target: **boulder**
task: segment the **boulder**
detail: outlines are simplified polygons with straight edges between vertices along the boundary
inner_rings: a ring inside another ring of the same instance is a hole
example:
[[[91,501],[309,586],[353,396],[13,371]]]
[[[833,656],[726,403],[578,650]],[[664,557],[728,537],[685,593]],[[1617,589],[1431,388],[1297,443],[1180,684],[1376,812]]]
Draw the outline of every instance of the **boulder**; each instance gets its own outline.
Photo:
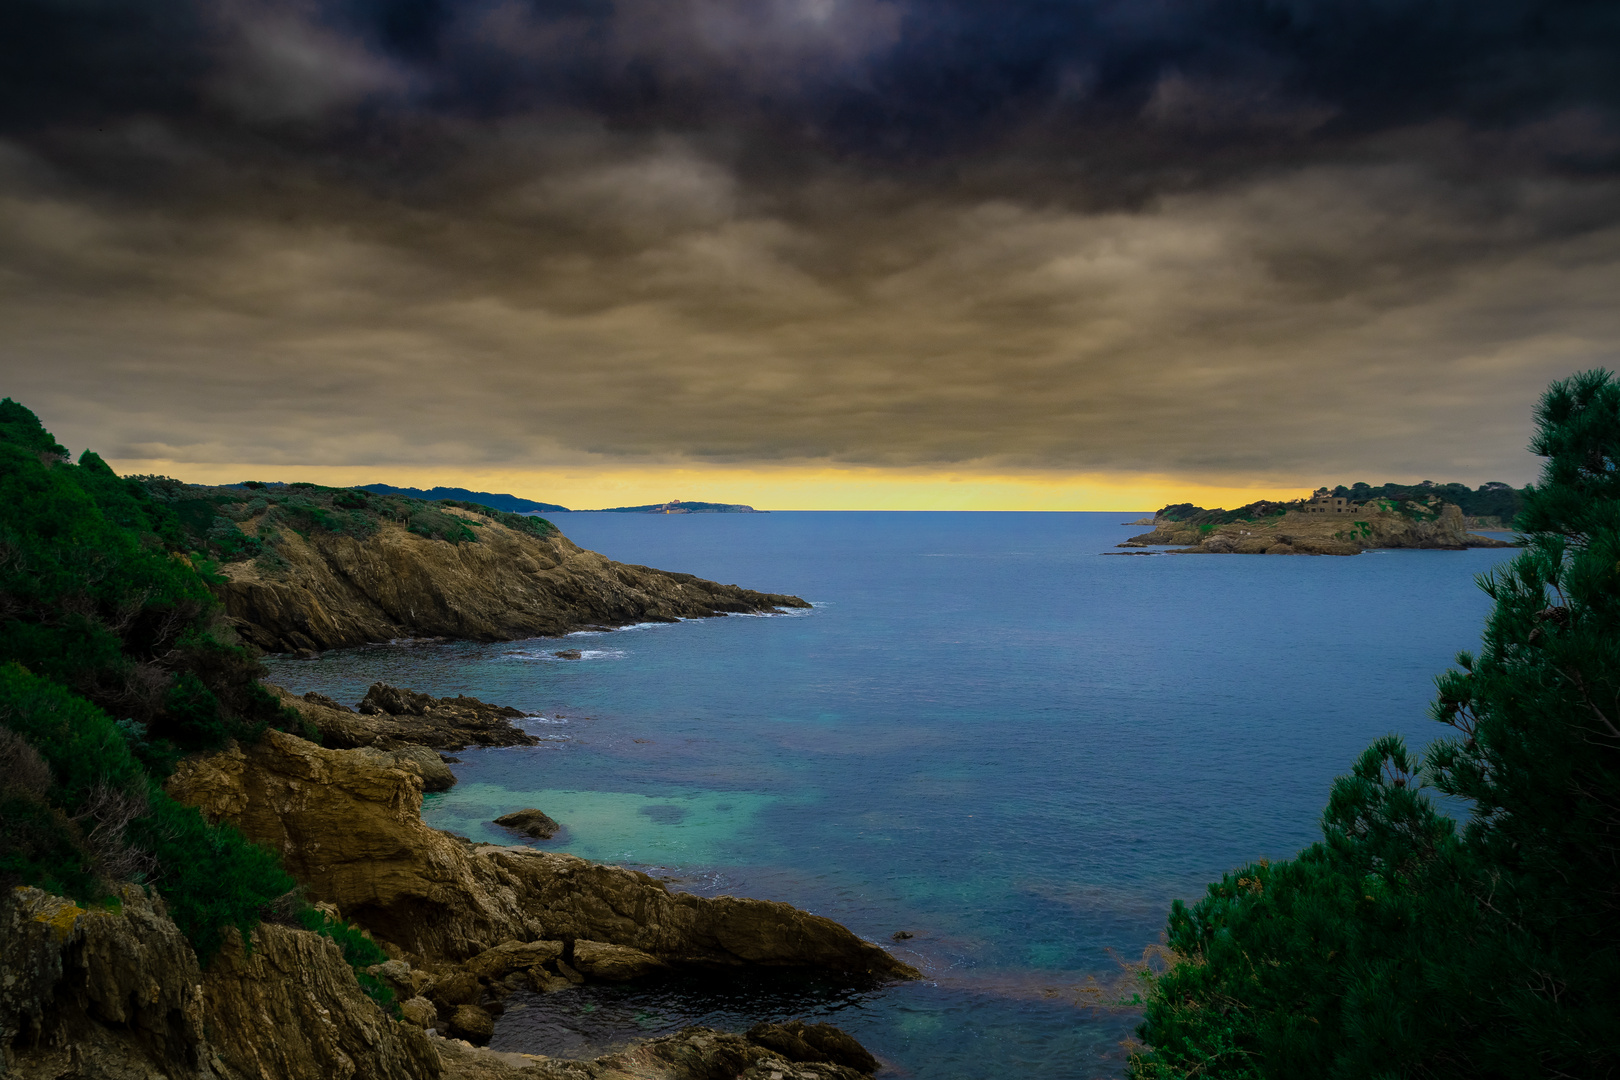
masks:
[[[466,961],[462,966],[480,979],[491,980],[500,979],[515,971],[527,971],[541,965],[561,959],[564,954],[565,944],[560,941],[543,941],[529,942],[507,941]]]
[[[422,778],[424,792],[437,792],[449,790],[456,782],[456,777],[437,751],[425,746],[404,746],[391,751],[395,762],[401,766],[414,768]]]
[[[653,956],[634,948],[589,940],[577,940],[574,944],[572,966],[587,979],[615,982],[629,981],[669,969],[669,965]]]
[[[520,832],[537,839],[549,839],[557,834],[561,827],[559,823],[538,809],[529,808],[512,812],[495,819],[492,823]]]
[[[464,1039],[477,1045],[487,1044],[494,1032],[494,1021],[490,1013],[477,1005],[463,1004],[455,1008],[448,1020],[448,1028],[451,1035]]]
[[[399,1004],[401,1019],[406,1022],[425,1029],[433,1026],[438,1017],[436,1008],[428,999],[418,996],[407,999]]]

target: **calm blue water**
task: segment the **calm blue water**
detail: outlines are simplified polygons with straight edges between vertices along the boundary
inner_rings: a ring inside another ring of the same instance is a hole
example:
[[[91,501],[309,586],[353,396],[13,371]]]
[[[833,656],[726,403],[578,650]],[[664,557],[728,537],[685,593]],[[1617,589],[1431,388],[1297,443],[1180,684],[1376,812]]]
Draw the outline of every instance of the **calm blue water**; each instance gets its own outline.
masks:
[[[1475,647],[1488,603],[1472,580],[1511,552],[1376,552],[1346,559],[1111,555],[1138,514],[780,513],[767,515],[557,515],[572,540],[615,558],[806,597],[814,611],[777,617],[734,617],[514,643],[379,646],[272,664],[277,681],[355,702],[378,679],[443,695],[463,692],[532,712],[541,747],[462,752],[458,787],[426,801],[428,823],[490,841],[513,842],[488,820],[511,809],[536,805],[566,826],[548,847],[651,869],[694,891],[778,898],[839,920],[874,941],[911,931],[894,950],[929,973],[926,983],[866,990],[779,979],[574,992],[522,1000],[501,1019],[496,1046],[552,1054],[598,1052],[631,1036],[701,1021],[739,1028],[766,1017],[817,1016],[845,1026],[902,1076],[946,1080],[1027,1068],[1055,1078],[1117,1075],[1133,1017],[1077,1008],[1072,988],[1157,940],[1171,898],[1192,898],[1225,870],[1258,857],[1284,858],[1314,839],[1329,783],[1372,738],[1394,730],[1420,746],[1440,729],[1424,717],[1434,677],[1459,649]],[[565,647],[584,651],[578,662],[549,655]]]

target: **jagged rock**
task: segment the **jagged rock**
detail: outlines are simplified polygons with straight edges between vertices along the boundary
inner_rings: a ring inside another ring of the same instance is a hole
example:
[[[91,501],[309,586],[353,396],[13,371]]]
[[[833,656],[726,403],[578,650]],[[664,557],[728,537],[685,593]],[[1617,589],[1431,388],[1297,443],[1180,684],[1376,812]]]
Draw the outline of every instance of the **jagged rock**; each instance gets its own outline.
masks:
[[[277,567],[270,569],[256,561],[231,563],[221,569],[227,580],[215,588],[240,635],[258,647],[277,652],[335,648],[409,637],[442,637],[489,641],[560,635],[579,629],[810,606],[797,597],[756,592],[683,574],[618,563],[578,547],[559,534],[542,537],[513,530],[472,510],[456,509],[456,515],[476,522],[477,542],[455,544],[409,532],[404,526],[387,521],[367,540],[319,531],[304,537],[283,528],[276,543]],[[251,533],[256,519],[244,523]]]
[[[424,792],[448,791],[456,782],[456,776],[435,750],[425,746],[403,746],[392,751],[394,760],[402,766],[408,764],[414,768],[422,778]]]
[[[629,981],[668,969],[669,965],[645,952],[624,946],[588,940],[579,940],[574,943],[572,966],[588,979],[616,982]]]
[[[13,890],[0,934],[0,1042],[5,1052],[6,1076],[15,1080],[55,1080],[63,1075],[124,1080],[329,1080],[430,1080],[441,1073],[438,1057],[421,1031],[390,1020],[363,992],[334,942],[306,931],[266,923],[255,930],[250,953],[234,933],[206,972],[200,970],[192,948],[161,906],[136,886],[124,887],[117,908],[87,910],[33,888]]]
[[[455,750],[470,746],[534,745],[540,741],[512,723],[525,714],[514,708],[489,704],[472,697],[439,698],[379,682],[371,687],[356,711],[331,707],[307,694],[299,698],[279,688],[274,688],[283,703],[293,708],[320,731],[322,744],[335,748],[375,747],[383,749],[433,748],[437,750]]]
[[[254,931],[251,952],[235,937],[229,942],[204,975],[209,1030],[215,1050],[242,1076],[283,1078],[374,1077],[430,1077],[438,1074],[438,1058],[419,1027],[393,1021],[362,992],[336,943],[317,934],[264,923]]]
[[[437,1019],[437,1011],[432,1002],[425,998],[419,996],[406,999],[399,1006],[402,1020],[424,1029],[432,1026]]]
[[[504,941],[594,941],[631,947],[674,966],[799,966],[856,975],[919,977],[914,969],[832,921],[777,902],[673,893],[647,874],[530,848],[471,844],[420,822],[421,780],[378,749],[332,750],[271,730],[248,752],[239,748],[182,762],[167,784],[171,796],[200,808],[211,821],[228,820],[252,840],[275,849],[312,898],[329,902],[382,941],[435,961],[462,962]]]
[[[461,1005],[478,1003],[483,993],[477,976],[468,970],[452,969],[442,974],[429,984],[425,991],[430,1000],[448,1015]]]
[[[825,1023],[807,1024],[801,1021],[791,1021],[784,1024],[760,1023],[747,1031],[748,1040],[773,1050],[796,1062],[826,1062],[848,1067],[862,1073],[874,1073],[880,1064],[858,1041],[837,1027]]]
[[[558,659],[571,660],[578,660],[582,659],[582,651],[578,649],[568,649],[555,651],[551,654]]]
[[[478,1045],[487,1044],[494,1031],[494,1022],[490,1013],[477,1005],[469,1004],[458,1005],[448,1019],[448,1026],[450,1034]]]
[[[510,813],[494,819],[493,823],[525,834],[538,839],[549,839],[557,834],[561,825],[538,809],[529,808]]]
[[[561,959],[566,949],[562,941],[538,941],[525,943],[513,940],[505,942],[466,961],[463,968],[481,979],[490,980],[501,979],[515,971],[527,971],[538,966]]]
[[[454,1040],[436,1040],[447,1080],[734,1080],[866,1080],[878,1064],[854,1039],[826,1025],[799,1025],[830,1030],[848,1040],[843,1052],[853,1057],[851,1046],[872,1068],[859,1068],[838,1060],[800,1040],[809,1057],[803,1059],[756,1040],[753,1031],[745,1036],[695,1026],[591,1061],[573,1062],[519,1054],[494,1052]]]

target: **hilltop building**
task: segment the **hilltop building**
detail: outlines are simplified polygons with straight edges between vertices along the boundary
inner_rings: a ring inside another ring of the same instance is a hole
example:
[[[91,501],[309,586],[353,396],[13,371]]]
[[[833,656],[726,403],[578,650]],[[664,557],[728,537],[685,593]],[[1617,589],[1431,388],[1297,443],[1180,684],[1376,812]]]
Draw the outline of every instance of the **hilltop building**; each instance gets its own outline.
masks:
[[[1308,513],[1337,514],[1353,514],[1361,509],[1360,504],[1352,505],[1347,498],[1331,496],[1327,489],[1323,488],[1314,493],[1311,499],[1301,506],[1301,512]]]

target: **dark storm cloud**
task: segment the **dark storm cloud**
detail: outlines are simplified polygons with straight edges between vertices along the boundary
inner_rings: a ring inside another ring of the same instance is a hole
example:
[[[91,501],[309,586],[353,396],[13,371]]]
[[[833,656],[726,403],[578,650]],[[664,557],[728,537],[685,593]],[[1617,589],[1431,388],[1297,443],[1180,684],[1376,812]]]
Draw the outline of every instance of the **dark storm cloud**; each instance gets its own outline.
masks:
[[[354,0],[12,1],[0,10],[0,313],[10,393],[50,405],[117,456],[202,461],[507,462],[539,456],[750,461],[790,459],[1217,472],[1337,467],[1468,474],[1518,468],[1528,402],[1546,378],[1614,358],[1620,331],[1611,301],[1620,277],[1620,10],[1608,3],[1199,2],[905,2],[901,0]]]

